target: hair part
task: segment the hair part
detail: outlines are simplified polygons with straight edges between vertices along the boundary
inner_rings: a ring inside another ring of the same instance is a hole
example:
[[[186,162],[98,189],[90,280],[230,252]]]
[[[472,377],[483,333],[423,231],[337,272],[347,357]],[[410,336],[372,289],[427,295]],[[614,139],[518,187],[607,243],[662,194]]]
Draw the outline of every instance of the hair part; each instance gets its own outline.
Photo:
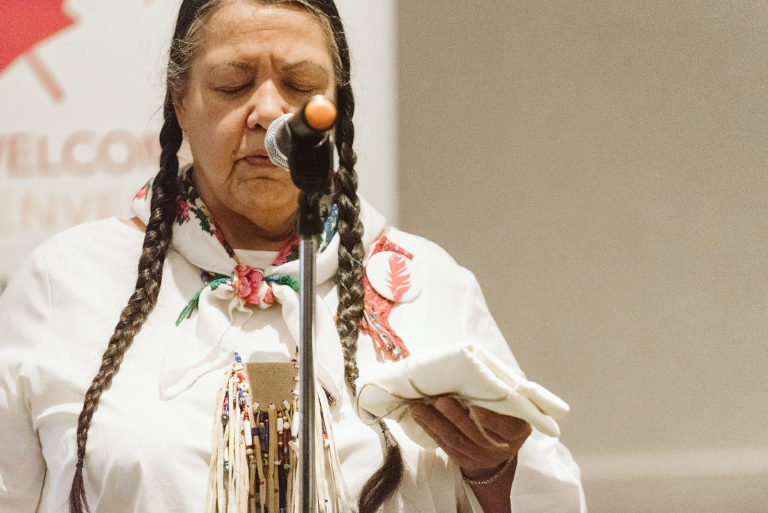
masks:
[[[167,90],[171,91],[174,96],[183,96],[185,91],[192,63],[202,42],[202,33],[209,16],[220,7],[229,3],[244,2],[298,9],[308,12],[314,17],[322,29],[326,42],[328,51],[334,66],[334,76],[337,84],[348,83],[350,74],[344,72],[340,56],[340,49],[327,13],[310,1],[304,0],[209,0],[203,2],[194,14],[187,16],[192,19],[183,24],[178,23],[170,47],[166,78]],[[180,11],[180,20],[182,19],[181,12],[186,7],[182,4]],[[186,30],[182,30],[184,25],[188,26]]]

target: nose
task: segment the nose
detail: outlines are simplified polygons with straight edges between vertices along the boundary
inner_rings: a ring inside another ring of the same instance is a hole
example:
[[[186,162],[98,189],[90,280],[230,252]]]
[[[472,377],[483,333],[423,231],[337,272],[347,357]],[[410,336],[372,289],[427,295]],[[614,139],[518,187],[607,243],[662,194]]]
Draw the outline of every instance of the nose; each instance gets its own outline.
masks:
[[[263,82],[258,86],[249,100],[248,107],[249,110],[246,121],[248,128],[253,130],[260,127],[266,130],[272,121],[284,114],[288,112],[288,105],[284,100],[278,89],[270,79]]]

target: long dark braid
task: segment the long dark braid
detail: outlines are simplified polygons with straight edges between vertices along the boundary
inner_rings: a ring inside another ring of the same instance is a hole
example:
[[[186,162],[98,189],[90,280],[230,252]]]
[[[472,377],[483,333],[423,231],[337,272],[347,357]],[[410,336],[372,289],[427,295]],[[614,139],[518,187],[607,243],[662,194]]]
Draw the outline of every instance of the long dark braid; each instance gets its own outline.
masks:
[[[352,148],[354,137],[353,117],[355,104],[350,81],[350,56],[342,24],[333,2],[322,2],[324,12],[329,14],[329,18],[341,61],[341,67],[337,90],[338,121],[335,129],[336,145],[339,156],[339,168],[334,178],[335,198],[339,211],[338,231],[340,239],[338,254],[337,287],[338,291],[337,328],[341,341],[344,358],[345,381],[356,396],[356,381],[359,375],[356,359],[358,334],[364,308],[363,265],[365,250],[362,242],[363,228],[360,218],[360,203],[357,193],[358,180],[354,166],[357,158]],[[378,423],[383,434],[385,445],[384,463],[368,480],[362,488],[358,502],[359,513],[373,513],[395,492],[402,478],[404,466],[400,447],[382,419]]]
[[[339,123],[336,128],[336,143],[339,155],[339,168],[334,178],[335,198],[339,211],[338,230],[340,241],[338,253],[339,261],[337,275],[339,304],[337,311],[337,327],[343,348],[345,364],[345,380],[355,395],[356,383],[359,373],[356,362],[358,331],[364,308],[363,271],[362,262],[366,253],[362,241],[363,227],[359,217],[360,203],[357,194],[358,181],[354,166],[357,158],[351,147],[351,142],[354,137],[354,129],[351,122],[351,115],[355,105],[348,86],[341,88],[338,92]]]
[[[365,253],[362,241],[363,228],[359,218],[360,204],[356,193],[357,187],[357,176],[354,170],[356,155],[339,131],[341,126],[336,127],[340,166],[335,178],[335,197],[339,210],[338,232],[340,237],[339,256],[339,264],[337,275],[339,305],[337,311],[337,326],[344,356],[345,372],[345,379],[353,394],[356,395],[356,381],[359,375],[356,359],[358,332],[364,308],[363,269],[362,263]],[[378,423],[383,433],[386,447],[384,461],[379,470],[366,482],[361,491],[358,504],[360,513],[374,512],[397,488],[402,478],[403,468],[402,456],[399,446],[382,419]],[[341,112],[343,103],[340,99],[347,94],[340,94],[337,98]],[[353,111],[351,93],[350,89],[348,108]]]
[[[182,141],[182,134],[168,94],[164,110],[165,121],[159,136],[161,146],[160,169],[152,184],[151,215],[147,224],[142,251],[138,266],[138,275],[134,291],[122,312],[113,334],[103,355],[101,365],[85,395],[83,407],[79,416],[76,436],[77,446],[77,463],[69,498],[70,513],[83,513],[83,507],[90,512],[85,495],[83,470],[88,433],[92,418],[103,392],[109,388],[127,350],[156,304],[162,279],[165,256],[171,239],[172,225],[175,215],[176,180],[179,166],[177,154]]]

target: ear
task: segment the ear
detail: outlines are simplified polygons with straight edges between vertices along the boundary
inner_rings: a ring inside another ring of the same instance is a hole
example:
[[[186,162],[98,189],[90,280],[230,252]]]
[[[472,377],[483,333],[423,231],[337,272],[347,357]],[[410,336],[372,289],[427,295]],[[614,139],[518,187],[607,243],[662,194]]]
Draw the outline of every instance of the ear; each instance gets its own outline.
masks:
[[[171,94],[172,102],[176,115],[179,125],[184,133],[186,131],[186,114],[184,106],[184,95],[177,91],[173,91]]]

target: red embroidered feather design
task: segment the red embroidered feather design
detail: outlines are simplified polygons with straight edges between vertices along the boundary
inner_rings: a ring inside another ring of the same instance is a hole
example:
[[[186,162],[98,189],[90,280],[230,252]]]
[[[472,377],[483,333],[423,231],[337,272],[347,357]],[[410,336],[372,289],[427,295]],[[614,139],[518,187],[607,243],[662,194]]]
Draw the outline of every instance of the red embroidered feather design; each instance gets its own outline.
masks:
[[[389,265],[389,271],[387,283],[393,296],[394,302],[399,302],[403,296],[411,287],[410,276],[405,259],[402,255],[392,253],[388,261]]]
[[[371,286],[368,277],[364,274],[363,281],[365,293],[365,308],[363,317],[361,321],[361,331],[367,333],[371,338],[376,350],[387,356],[394,362],[408,357],[410,353],[402,340],[389,323],[389,316],[396,302],[386,298],[381,295]],[[375,245],[371,255],[384,251],[392,251],[412,261],[413,255],[390,241],[384,235]],[[403,272],[394,272],[390,270],[390,274],[398,277],[396,281],[403,281],[407,283],[407,288],[403,291],[403,295],[410,287],[410,275],[401,276]],[[395,261],[389,265],[395,267]],[[391,279],[388,285],[393,284]]]

